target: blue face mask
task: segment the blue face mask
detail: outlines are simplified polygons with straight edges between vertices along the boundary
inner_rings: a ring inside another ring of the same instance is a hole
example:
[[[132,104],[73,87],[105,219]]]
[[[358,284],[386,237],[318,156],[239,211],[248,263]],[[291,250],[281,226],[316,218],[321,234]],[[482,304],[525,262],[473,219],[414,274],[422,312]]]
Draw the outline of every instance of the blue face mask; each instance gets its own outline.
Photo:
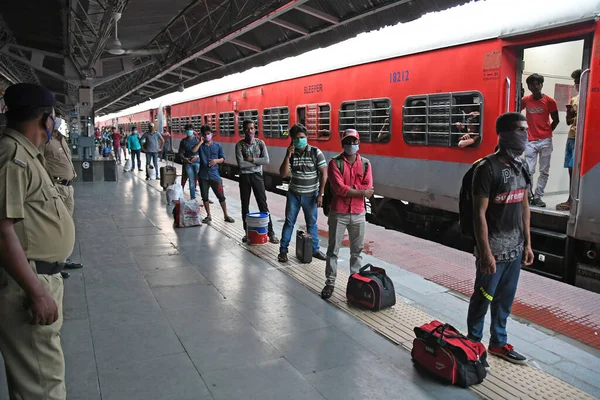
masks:
[[[293,140],[294,147],[299,150],[305,148],[307,145],[307,138],[297,138]]]
[[[193,136],[194,133],[193,130],[187,130],[186,133],[187,136],[189,137]]]
[[[49,143],[52,139],[53,129],[58,129],[58,127],[55,127],[57,121],[54,117],[50,116],[47,118],[50,118],[52,122],[53,128],[50,130],[48,130],[45,126],[45,131],[47,135],[47,143]]]

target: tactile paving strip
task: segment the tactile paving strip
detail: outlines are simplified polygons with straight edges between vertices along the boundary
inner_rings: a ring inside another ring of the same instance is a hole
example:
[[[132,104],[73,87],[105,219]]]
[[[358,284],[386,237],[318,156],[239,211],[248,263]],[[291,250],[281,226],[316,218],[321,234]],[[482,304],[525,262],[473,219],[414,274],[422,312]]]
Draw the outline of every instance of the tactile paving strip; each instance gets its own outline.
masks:
[[[486,399],[538,399],[549,400],[578,399],[594,399],[594,397],[549,374],[530,365],[518,366],[489,355],[488,360],[491,367],[490,373],[482,384],[471,386],[469,389]],[[341,267],[338,271],[337,285],[334,293],[329,301],[338,307],[351,314],[388,339],[410,351],[414,337],[413,328],[430,321],[435,318],[399,300],[393,308],[375,312],[366,311],[349,306],[345,296],[345,283],[348,279],[348,274]],[[277,261],[279,248],[275,245],[265,245],[253,246],[242,243],[241,239],[245,233],[241,221],[232,224],[224,222],[223,215],[219,207],[211,207],[212,221],[210,225],[217,230],[236,241],[243,247],[301,283],[319,296],[324,284],[324,265],[322,261],[314,261],[309,264],[300,264],[292,255],[287,263],[282,264]],[[289,255],[295,254],[294,245],[289,246]],[[157,183],[148,183],[154,187]]]

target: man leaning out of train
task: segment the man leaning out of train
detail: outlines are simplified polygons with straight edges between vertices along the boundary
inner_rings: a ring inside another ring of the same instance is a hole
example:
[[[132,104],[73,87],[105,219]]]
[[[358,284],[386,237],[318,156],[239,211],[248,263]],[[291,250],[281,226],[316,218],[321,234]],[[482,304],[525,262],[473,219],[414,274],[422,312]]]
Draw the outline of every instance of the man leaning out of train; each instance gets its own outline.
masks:
[[[358,273],[361,266],[366,224],[366,217],[365,198],[369,198],[374,194],[373,187],[372,169],[370,162],[358,153],[360,140],[358,132],[354,129],[347,129],[342,136],[342,141],[343,152],[330,161],[328,167],[328,174],[332,195],[328,217],[329,239],[326,257],[326,285],[320,294],[323,299],[329,299],[333,294],[337,271],[338,256],[344,233],[347,229],[350,243],[350,273]]]
[[[496,120],[496,130],[499,136],[498,151],[480,162],[474,172],[472,185],[474,232],[476,240],[475,256],[477,269],[473,295],[470,300],[467,321],[469,339],[480,342],[483,337],[485,315],[491,303],[492,310],[490,340],[488,350],[492,354],[517,364],[524,364],[527,358],[516,352],[507,340],[506,324],[515,296],[522,263],[526,265],[532,265],[534,257],[530,240],[530,215],[526,174],[521,157],[526,150],[528,138],[528,126],[525,116],[519,113],[505,113]]]
[[[308,232],[311,236],[313,241],[313,257],[325,261],[325,256],[320,250],[317,223],[318,207],[322,207],[325,184],[327,177],[327,162],[321,150],[308,144],[307,129],[301,124],[295,124],[290,130],[290,135],[292,139],[292,143],[288,148],[280,169],[281,178],[291,178],[286,199],[286,214],[280,244],[280,251],[278,257],[279,262],[288,262],[287,253],[292,234],[301,207],[304,214]]]

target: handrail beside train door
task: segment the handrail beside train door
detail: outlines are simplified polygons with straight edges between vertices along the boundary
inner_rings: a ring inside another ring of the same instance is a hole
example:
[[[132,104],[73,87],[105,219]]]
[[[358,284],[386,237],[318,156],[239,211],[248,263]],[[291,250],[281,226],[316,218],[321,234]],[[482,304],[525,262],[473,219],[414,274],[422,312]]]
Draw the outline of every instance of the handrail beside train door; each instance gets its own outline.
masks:
[[[572,181],[570,191],[571,198],[573,199],[573,203],[571,206],[569,224],[575,223],[579,201],[580,176],[581,164],[581,158],[583,150],[584,134],[586,115],[586,110],[590,69],[587,69],[582,72],[580,79],[579,98],[577,114],[576,132],[575,156],[572,173]]]
[[[510,103],[511,81],[509,77],[506,77],[506,112],[510,112]]]

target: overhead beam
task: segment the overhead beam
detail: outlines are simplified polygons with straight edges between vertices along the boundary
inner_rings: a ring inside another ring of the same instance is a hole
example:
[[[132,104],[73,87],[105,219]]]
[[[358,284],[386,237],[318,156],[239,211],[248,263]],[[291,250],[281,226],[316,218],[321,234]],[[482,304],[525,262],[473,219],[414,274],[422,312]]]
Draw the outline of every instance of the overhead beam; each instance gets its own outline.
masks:
[[[206,54],[222,45],[247,33],[254,29],[267,23],[283,14],[300,6],[308,2],[310,0],[292,0],[265,16],[239,29],[203,48],[175,63],[154,77],[147,80],[137,85],[133,88],[112,101],[98,108],[99,111],[109,106],[117,101],[126,97],[130,94],[135,92],[145,85],[165,75],[170,71],[175,70],[202,55]]]
[[[71,82],[68,78],[46,68],[41,66],[39,62],[33,62],[29,59],[20,56],[13,53],[9,51],[9,50],[6,46],[0,49],[0,53],[1,53],[15,60],[23,63],[56,79],[66,82]]]
[[[158,82],[171,86],[175,85],[179,82],[172,82],[162,79],[158,78],[160,79],[155,79],[156,82]]]
[[[63,55],[43,50],[36,49],[12,43],[8,43],[8,47],[24,51],[41,54],[48,57],[60,59],[64,59],[65,58]]]
[[[194,75],[197,75],[201,72],[182,66],[178,69],[181,69],[182,71],[190,73]]]
[[[340,20],[340,18],[336,17],[324,12],[306,5],[302,5],[304,6],[297,7],[298,10],[305,13],[320,19],[328,22],[332,24],[339,24]]]
[[[283,20],[278,18],[273,18],[270,22],[274,24],[287,29],[298,33],[304,36],[307,36],[310,32],[306,29],[292,23]]]
[[[222,61],[212,57],[202,55],[197,58],[199,59],[210,62],[217,65],[222,66],[226,64]]]
[[[182,72],[175,71],[171,71],[167,74],[172,76],[181,77],[179,76],[186,78],[186,79],[190,79],[194,77],[187,74],[183,74]]]
[[[255,52],[260,52],[263,50],[259,47],[243,41],[236,39],[234,39],[229,42],[240,47],[242,47]]]
[[[138,70],[146,67],[155,63],[155,60],[150,60],[132,68],[124,68],[124,70],[120,72],[101,79],[97,79],[94,83],[94,86],[97,87],[102,85],[113,80]]]

